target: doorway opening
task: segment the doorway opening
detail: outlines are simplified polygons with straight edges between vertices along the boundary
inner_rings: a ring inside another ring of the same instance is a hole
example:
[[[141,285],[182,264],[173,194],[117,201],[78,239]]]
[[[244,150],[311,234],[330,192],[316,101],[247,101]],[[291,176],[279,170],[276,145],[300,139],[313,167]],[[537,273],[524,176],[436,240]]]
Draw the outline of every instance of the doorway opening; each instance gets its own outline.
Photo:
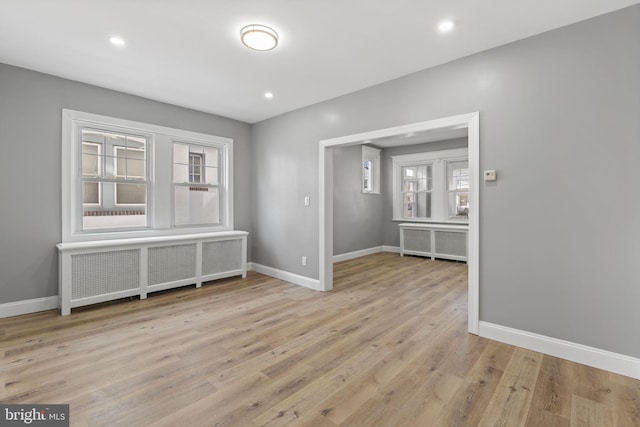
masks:
[[[479,112],[465,114],[438,119],[333,138],[320,141],[319,148],[320,197],[319,210],[319,270],[320,290],[327,291],[333,289],[333,148],[343,146],[368,144],[382,139],[390,141],[396,140],[398,146],[407,144],[402,138],[429,135],[463,129],[467,130],[468,145],[469,183],[468,252],[468,332],[478,335],[479,319],[479,210],[480,197],[479,186],[480,178],[479,155]]]

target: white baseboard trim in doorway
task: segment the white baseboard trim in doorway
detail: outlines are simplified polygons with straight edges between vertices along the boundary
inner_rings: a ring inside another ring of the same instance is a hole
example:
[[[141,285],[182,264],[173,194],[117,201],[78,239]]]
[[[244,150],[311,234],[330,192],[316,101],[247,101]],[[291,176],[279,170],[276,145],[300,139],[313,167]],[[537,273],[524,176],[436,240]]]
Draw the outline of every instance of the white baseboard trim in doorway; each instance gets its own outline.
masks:
[[[640,359],[584,345],[499,325],[483,321],[479,321],[479,336],[550,355],[633,378],[640,379]]]
[[[321,291],[319,280],[296,274],[281,270],[255,263],[251,263],[251,267],[250,270],[272,277],[315,290]]]
[[[400,247],[389,246],[383,245],[346,253],[333,256],[333,262],[340,262],[357,258],[377,253],[384,252],[400,253]]]
[[[3,318],[50,310],[59,308],[59,296],[54,296],[32,299],[0,304],[0,318]]]

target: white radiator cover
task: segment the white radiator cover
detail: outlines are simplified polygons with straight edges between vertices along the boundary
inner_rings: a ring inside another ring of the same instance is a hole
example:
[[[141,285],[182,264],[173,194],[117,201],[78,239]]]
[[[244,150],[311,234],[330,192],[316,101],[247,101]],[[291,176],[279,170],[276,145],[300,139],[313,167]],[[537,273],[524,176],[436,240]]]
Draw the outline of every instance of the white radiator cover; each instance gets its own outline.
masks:
[[[400,238],[401,256],[408,255],[413,255],[429,257],[433,259],[437,258],[467,261],[467,238],[468,226],[453,224],[449,225],[441,224],[403,223],[399,224],[400,234]]]
[[[246,278],[247,231],[230,231],[228,232],[205,233],[175,236],[169,236],[58,244],[59,258],[59,292],[61,315],[69,315],[71,308],[137,295],[142,299],[146,298],[148,293],[176,287],[194,284],[198,287],[205,281],[240,275]]]

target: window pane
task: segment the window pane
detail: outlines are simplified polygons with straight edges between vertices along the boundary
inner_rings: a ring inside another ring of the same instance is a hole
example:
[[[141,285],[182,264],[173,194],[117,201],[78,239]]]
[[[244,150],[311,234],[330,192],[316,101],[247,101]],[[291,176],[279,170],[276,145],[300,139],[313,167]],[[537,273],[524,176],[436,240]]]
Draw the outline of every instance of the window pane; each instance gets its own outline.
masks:
[[[83,182],[83,189],[82,193],[83,200],[83,204],[99,205],[100,201],[100,193],[99,189],[100,185],[98,182]]]
[[[410,219],[411,218],[431,218],[431,193],[427,192],[419,192],[415,193],[405,193],[403,197],[403,210],[404,218]]]
[[[115,205],[142,205],[146,204],[146,184],[129,184],[119,183],[115,185]]]
[[[175,164],[174,167],[174,182],[179,183],[188,183],[189,181],[189,174],[188,165],[186,164]]]
[[[431,193],[421,192],[417,194],[417,201],[415,209],[415,218],[431,218]]]
[[[469,187],[469,175],[468,162],[462,162],[448,163],[447,168],[448,182],[449,190],[468,189]]]
[[[417,189],[417,184],[416,180],[405,180],[404,183],[403,187],[403,191],[410,191],[410,192],[418,190]]]
[[[142,137],[127,136],[127,147],[132,148],[144,149],[146,142],[146,138]]]
[[[219,192],[217,188],[202,187],[194,186],[175,186],[174,195],[174,221],[176,226],[204,224],[216,224],[220,222],[219,207]]]
[[[189,153],[189,183],[202,183],[203,179],[202,175],[204,171],[203,170],[203,154],[197,153]]]
[[[144,160],[131,159],[127,159],[127,178],[132,178],[145,179],[145,164]]]
[[[216,167],[216,169],[219,165],[219,161],[218,157],[219,153],[219,150],[214,148],[204,148],[205,160],[206,161],[205,166],[210,167]]]
[[[83,143],[82,146],[82,176],[88,176],[97,177],[100,175],[100,171],[101,159],[100,154],[101,152],[99,144]]]
[[[403,209],[405,218],[414,218],[415,216],[415,193],[406,193],[404,196]]]
[[[416,172],[414,167],[403,167],[403,177],[406,178],[415,178],[416,176]]]
[[[416,168],[418,183],[418,191],[431,191],[432,184],[431,179],[432,181],[431,166],[429,165],[422,165]]]
[[[205,170],[205,178],[206,184],[214,185],[218,185],[219,183],[219,169],[216,167],[206,167]]]
[[[369,160],[365,160],[363,164],[363,190],[366,191],[372,191],[371,184],[372,163],[373,162]]]
[[[135,149],[124,147],[115,147],[115,158],[113,159],[115,166],[115,177],[122,178],[145,179],[145,153],[143,149]]]
[[[450,218],[464,219],[468,219],[469,209],[469,191],[460,191],[456,192],[449,192],[449,214]]]
[[[174,164],[182,164],[186,165],[189,161],[189,146],[185,144],[174,143]]]
[[[126,137],[127,136],[108,133],[104,133],[104,139],[105,143],[109,146],[125,146],[126,144]]]
[[[146,213],[144,207],[133,210],[111,210],[107,211],[103,210],[98,211],[92,210],[85,210],[83,217],[83,230],[109,229],[114,229],[136,227],[146,227]]]

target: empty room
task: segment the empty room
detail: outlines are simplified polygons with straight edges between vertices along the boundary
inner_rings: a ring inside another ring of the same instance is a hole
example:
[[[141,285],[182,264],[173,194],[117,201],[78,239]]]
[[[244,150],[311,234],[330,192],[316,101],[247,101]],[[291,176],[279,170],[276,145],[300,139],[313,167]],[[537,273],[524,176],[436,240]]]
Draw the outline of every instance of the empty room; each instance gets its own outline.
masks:
[[[198,1],[1,0],[0,5],[0,415],[0,425],[143,426],[640,426],[640,223],[633,213],[640,210],[635,188],[640,147],[640,9],[638,0],[431,2]]]

